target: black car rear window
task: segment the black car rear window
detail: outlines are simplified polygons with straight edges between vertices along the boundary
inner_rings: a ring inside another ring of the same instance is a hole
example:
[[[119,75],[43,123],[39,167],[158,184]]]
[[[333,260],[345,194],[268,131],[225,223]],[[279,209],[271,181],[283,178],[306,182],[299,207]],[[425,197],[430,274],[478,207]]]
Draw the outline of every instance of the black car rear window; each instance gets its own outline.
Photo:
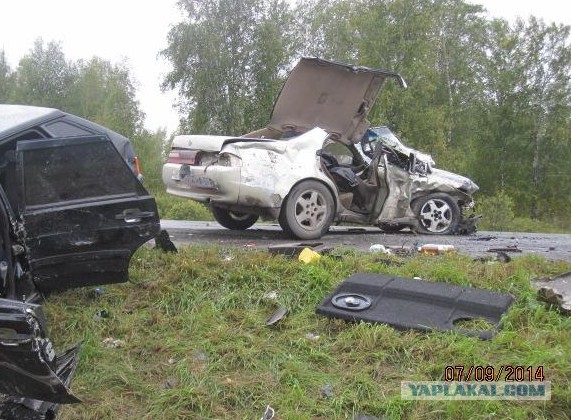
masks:
[[[25,150],[23,154],[24,182],[24,197],[26,207],[58,203],[67,201],[128,194],[137,194],[139,183],[115,149],[111,142],[100,142],[68,144],[60,146]]]
[[[43,126],[54,138],[61,137],[81,136],[84,135],[94,134],[94,132],[81,127],[74,124],[71,124],[65,121],[57,120],[59,121],[52,122]]]

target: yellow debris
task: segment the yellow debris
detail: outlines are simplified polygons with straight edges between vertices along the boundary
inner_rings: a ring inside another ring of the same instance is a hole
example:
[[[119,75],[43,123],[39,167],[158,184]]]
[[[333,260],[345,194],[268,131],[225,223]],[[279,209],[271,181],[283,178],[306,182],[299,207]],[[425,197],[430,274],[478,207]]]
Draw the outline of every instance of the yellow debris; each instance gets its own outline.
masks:
[[[311,249],[307,247],[303,249],[299,255],[298,259],[303,262],[307,264],[316,262],[320,260],[321,256],[320,254],[316,252]]]

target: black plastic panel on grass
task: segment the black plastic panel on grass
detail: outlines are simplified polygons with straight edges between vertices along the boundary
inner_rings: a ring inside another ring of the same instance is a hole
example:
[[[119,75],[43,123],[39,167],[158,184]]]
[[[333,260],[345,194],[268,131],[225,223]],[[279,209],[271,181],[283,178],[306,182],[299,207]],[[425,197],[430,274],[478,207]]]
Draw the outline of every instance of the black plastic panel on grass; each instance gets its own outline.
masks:
[[[361,321],[387,324],[399,329],[415,329],[423,331],[454,331],[483,339],[491,339],[499,329],[501,317],[515,300],[511,295],[474,288],[457,286],[446,283],[401,278],[369,273],[357,273],[341,283],[335,291],[324,299],[315,312],[328,317],[343,319],[349,321]],[[486,329],[473,329],[462,327],[466,321],[471,322],[483,321]]]

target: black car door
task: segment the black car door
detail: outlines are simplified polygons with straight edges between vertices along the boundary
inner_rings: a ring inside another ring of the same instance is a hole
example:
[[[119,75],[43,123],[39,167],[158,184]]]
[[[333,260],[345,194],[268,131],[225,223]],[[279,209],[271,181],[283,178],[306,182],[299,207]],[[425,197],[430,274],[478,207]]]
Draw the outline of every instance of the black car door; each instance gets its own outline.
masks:
[[[139,181],[106,136],[92,136],[50,139],[28,140],[18,142],[16,151],[19,211],[25,232],[25,240],[30,268],[36,287],[43,292],[92,285],[126,281],[128,277],[128,267],[131,256],[139,247],[158,233],[160,225],[156,203]]]

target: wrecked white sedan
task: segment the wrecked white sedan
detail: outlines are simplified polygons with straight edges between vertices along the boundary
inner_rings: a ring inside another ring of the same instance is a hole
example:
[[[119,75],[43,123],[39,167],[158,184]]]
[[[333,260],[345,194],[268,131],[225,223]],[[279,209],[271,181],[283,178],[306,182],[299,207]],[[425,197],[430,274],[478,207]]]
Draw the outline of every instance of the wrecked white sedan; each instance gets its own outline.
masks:
[[[163,168],[163,179],[168,193],[208,204],[216,220],[227,229],[246,230],[259,219],[276,220],[288,235],[301,239],[317,239],[327,232],[331,224],[346,222],[377,226],[386,231],[397,231],[406,227],[426,233],[440,234],[469,233],[475,229],[474,219],[466,216],[466,210],[473,207],[472,195],[478,188],[472,181],[461,176],[434,169],[431,157],[406,147],[386,128],[369,129],[370,125],[366,118],[385,80],[394,79],[402,88],[407,85],[399,74],[362,67],[357,67],[316,58],[302,58],[290,74],[274,106],[270,123],[267,127],[240,137],[204,135],[180,135],[175,137],[168,159]]]

